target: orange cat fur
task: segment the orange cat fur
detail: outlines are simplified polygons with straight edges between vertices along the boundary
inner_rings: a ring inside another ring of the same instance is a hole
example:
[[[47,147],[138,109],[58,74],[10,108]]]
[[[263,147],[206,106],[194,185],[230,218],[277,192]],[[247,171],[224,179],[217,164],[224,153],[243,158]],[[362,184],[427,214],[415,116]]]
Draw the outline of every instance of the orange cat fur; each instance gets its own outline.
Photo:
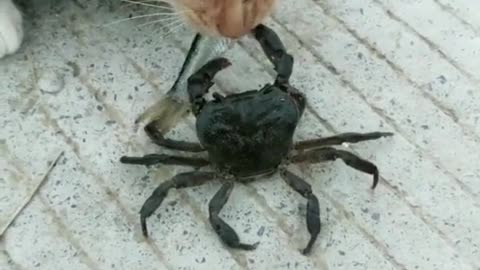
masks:
[[[171,4],[191,27],[205,35],[216,36],[221,36],[229,38],[238,38],[246,34],[257,25],[263,21],[270,14],[274,7],[276,0],[174,0]]]
[[[276,0],[156,0],[157,2],[170,4],[190,27],[199,32],[205,35],[236,39],[246,34],[257,25],[270,15],[275,4]],[[24,36],[22,15],[11,0],[0,0],[0,60],[5,56],[16,52],[19,48],[22,42]],[[141,0],[132,0],[131,3],[141,4],[146,3]]]

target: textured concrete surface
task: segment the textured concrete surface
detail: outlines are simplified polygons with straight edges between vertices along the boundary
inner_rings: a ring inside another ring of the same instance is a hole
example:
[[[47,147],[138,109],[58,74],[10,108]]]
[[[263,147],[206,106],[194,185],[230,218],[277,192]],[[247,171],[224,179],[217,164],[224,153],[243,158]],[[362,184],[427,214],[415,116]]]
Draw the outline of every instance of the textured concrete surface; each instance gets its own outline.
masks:
[[[172,84],[191,38],[191,33],[183,30],[163,39],[162,30],[154,25],[138,26],[146,21],[129,21],[106,28],[97,26],[134,15],[156,12],[153,8],[122,8],[114,1],[52,1],[35,1],[27,13],[27,39],[20,53],[0,62],[0,227],[5,226],[13,214],[31,194],[59,153],[63,154],[38,191],[0,239],[0,269],[340,269],[452,269],[461,270],[480,269],[480,90],[480,20],[478,14],[480,2],[468,0],[314,0],[282,1],[268,24],[276,29],[297,60],[292,82],[308,94],[310,105],[297,134],[297,139],[317,137],[350,131],[366,132],[378,130],[393,131],[396,137],[349,146],[351,150],[379,165],[382,178],[377,190],[370,192],[371,178],[339,162],[291,167],[310,182],[321,203],[322,231],[310,257],[299,254],[308,239],[305,221],[305,200],[293,191],[276,176],[248,185],[237,185],[222,215],[238,232],[245,242],[261,242],[255,252],[230,251],[221,244],[208,223],[207,203],[219,187],[216,181],[201,187],[171,192],[163,204],[149,220],[151,240],[145,241],[140,233],[138,211],[145,200],[159,183],[188,168],[164,166],[154,169],[119,164],[118,159],[123,154],[141,154],[157,150],[142,132],[133,130],[134,118],[162,95]],[[245,40],[228,54],[235,65],[220,76],[217,89],[228,92],[246,90],[272,80],[272,69],[253,41]],[[167,135],[176,138],[195,140],[191,117]]]

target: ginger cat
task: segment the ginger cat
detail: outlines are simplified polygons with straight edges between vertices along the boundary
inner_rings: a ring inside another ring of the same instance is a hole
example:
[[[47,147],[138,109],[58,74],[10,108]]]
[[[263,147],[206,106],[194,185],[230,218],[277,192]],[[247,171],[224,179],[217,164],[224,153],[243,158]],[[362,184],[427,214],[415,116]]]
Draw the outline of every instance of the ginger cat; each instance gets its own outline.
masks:
[[[267,17],[273,8],[275,0],[177,0],[172,2],[174,7],[178,10],[186,10],[192,12],[185,12],[181,13],[186,21],[190,25],[200,32],[207,35],[217,35],[229,38],[238,38],[244,35],[252,29]]]
[[[206,35],[230,38],[238,38],[246,34],[269,15],[275,5],[275,0],[163,0],[147,1],[143,0],[131,1],[125,1],[125,2],[150,5],[159,4],[166,4],[171,6],[176,14],[189,26],[194,30]],[[13,54],[20,48],[24,36],[22,24],[22,14],[11,0],[0,0],[0,59],[7,55]]]

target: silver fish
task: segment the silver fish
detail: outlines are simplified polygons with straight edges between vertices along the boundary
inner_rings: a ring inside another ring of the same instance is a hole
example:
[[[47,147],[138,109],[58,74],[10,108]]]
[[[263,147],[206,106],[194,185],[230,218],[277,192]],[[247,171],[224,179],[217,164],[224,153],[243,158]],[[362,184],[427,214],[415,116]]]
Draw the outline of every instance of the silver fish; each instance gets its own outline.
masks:
[[[148,108],[136,119],[135,124],[145,121],[152,122],[159,131],[164,134],[174,127],[179,121],[187,115],[190,107],[187,89],[187,80],[192,74],[209,61],[214,58],[224,55],[235,44],[234,40],[223,38],[205,36],[197,33],[194,38],[177,78],[170,90],[157,102]]]

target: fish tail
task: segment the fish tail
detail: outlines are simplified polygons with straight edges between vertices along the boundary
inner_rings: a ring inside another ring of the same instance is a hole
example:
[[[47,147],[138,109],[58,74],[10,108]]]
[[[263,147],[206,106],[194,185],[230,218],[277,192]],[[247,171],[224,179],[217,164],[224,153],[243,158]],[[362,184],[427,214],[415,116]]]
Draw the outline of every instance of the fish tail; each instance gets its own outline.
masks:
[[[163,96],[163,98],[145,110],[135,121],[135,126],[142,122],[148,121],[149,123],[153,123],[154,127],[160,131],[163,135],[171,129],[188,115],[190,108],[189,104],[186,102],[178,99],[171,95],[167,94]]]

